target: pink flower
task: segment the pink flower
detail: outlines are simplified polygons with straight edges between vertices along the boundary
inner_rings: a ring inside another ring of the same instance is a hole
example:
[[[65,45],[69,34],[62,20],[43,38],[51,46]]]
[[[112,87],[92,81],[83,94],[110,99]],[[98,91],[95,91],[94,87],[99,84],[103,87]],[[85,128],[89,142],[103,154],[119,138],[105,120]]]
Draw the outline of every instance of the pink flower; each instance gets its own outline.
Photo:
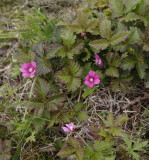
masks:
[[[84,84],[88,86],[89,88],[93,88],[94,86],[95,85],[100,83],[99,77],[101,76],[95,73],[95,72],[91,70],[90,72],[89,70],[89,73],[85,78]]]
[[[21,73],[22,71],[22,76],[26,78],[27,77],[33,78],[35,76],[36,68],[36,62],[32,62],[30,63],[26,63],[22,64],[21,68],[20,69]]]
[[[103,66],[103,63],[99,55],[95,53],[94,55],[95,57],[95,64],[98,66]]]
[[[83,31],[81,34],[82,37],[85,37],[86,35],[85,31],[84,33]]]
[[[69,123],[65,125],[67,127],[62,126],[64,127],[62,127],[63,131],[68,133],[73,131],[75,127],[74,123]]]

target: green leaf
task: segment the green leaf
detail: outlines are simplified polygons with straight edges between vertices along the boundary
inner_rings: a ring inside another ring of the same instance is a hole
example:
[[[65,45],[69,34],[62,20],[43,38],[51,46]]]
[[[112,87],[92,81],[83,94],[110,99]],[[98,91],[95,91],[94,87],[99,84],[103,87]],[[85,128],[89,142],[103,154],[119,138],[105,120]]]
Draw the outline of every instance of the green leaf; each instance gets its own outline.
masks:
[[[111,113],[107,115],[107,119],[108,120],[104,121],[105,126],[108,127],[113,127],[114,123],[114,117],[112,113]]]
[[[119,126],[128,121],[129,119],[127,116],[123,115],[119,115],[116,117],[115,126]]]
[[[51,66],[52,65],[48,63],[46,59],[38,57],[35,57],[35,62],[37,63],[36,74],[39,75],[45,75],[51,71],[52,70]]]
[[[86,105],[81,102],[79,102],[75,104],[74,109],[75,112],[78,112],[82,110],[82,108],[86,108]]]
[[[128,13],[125,17],[124,17],[120,19],[121,21],[124,20],[125,22],[134,21],[138,20],[140,17],[133,12]]]
[[[67,47],[69,49],[72,47],[75,42],[76,37],[73,33],[73,32],[69,30],[65,30],[64,32],[63,30],[63,34],[61,36],[63,43],[63,45]]]
[[[107,39],[110,40],[111,34],[111,21],[110,21],[106,19],[105,19],[101,21],[100,26],[100,34],[102,37]]]
[[[122,68],[125,70],[130,70],[134,68],[136,64],[136,60],[134,58],[128,57],[130,58],[127,58],[122,62],[121,67]]]
[[[46,99],[46,97],[48,93],[50,90],[50,86],[48,82],[43,79],[37,79],[34,86],[33,90],[35,95],[38,97],[42,99]]]
[[[60,156],[62,158],[67,158],[73,154],[75,153],[75,151],[72,147],[68,146],[64,146],[58,153],[57,156]]]
[[[79,41],[73,46],[72,47],[72,48],[69,52],[68,50],[67,56],[69,59],[73,59],[73,55],[78,54],[80,54],[80,52],[83,48],[84,47],[84,43]]]
[[[111,67],[107,69],[106,70],[106,75],[113,77],[119,77],[119,72],[117,68]]]
[[[65,98],[64,94],[60,94],[56,95],[50,96],[50,98],[48,98],[47,107],[51,110],[57,110],[59,106],[62,106],[64,102]]]
[[[35,136],[36,132],[34,132],[36,131],[32,132],[31,137],[30,135],[27,139],[26,137],[26,143],[29,142],[35,142],[36,140],[35,141]]]
[[[70,61],[67,68],[66,67],[64,68],[56,74],[56,77],[63,83],[67,84],[67,89],[69,90],[73,90],[73,91],[77,89],[79,86],[80,88],[81,83],[81,79],[80,78],[82,73],[82,69],[78,63],[74,61]]]
[[[137,62],[137,70],[140,77],[142,80],[145,76],[145,71],[148,67],[149,66],[145,63],[143,63],[139,62],[138,64]]]
[[[85,98],[90,95],[93,94],[96,89],[95,87],[93,88],[86,88],[84,89],[84,93],[82,95],[83,98]]]
[[[128,37],[130,33],[131,32],[124,31],[120,31],[122,32],[119,32],[112,36],[111,40],[110,44],[111,42],[111,45],[116,45],[120,43],[125,41]]]
[[[126,44],[133,44],[139,41],[140,40],[140,36],[137,28],[133,27],[131,27],[130,30],[130,34],[126,42],[128,43]]]
[[[109,41],[108,41],[104,39],[99,39],[101,40],[97,40],[90,42],[90,46],[98,50],[102,50],[106,49],[109,45],[110,44]]]
[[[117,127],[113,127],[108,130],[108,132],[114,136],[122,136],[121,128]]]
[[[124,10],[124,6],[122,0],[111,0],[109,1],[110,5],[110,8],[114,17],[121,17],[123,14]]]
[[[82,111],[77,114],[77,118],[82,121],[84,121],[88,119],[88,116],[86,112]]]
[[[123,1],[125,6],[125,14],[126,14],[135,9],[137,5],[140,1],[141,0],[126,0],[128,1]]]

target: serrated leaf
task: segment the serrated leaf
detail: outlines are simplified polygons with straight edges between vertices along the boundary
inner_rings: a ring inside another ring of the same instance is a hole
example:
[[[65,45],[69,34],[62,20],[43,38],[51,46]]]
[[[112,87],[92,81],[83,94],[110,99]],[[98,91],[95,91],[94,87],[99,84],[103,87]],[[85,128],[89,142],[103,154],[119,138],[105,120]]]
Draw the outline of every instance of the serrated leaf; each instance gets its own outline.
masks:
[[[125,70],[130,70],[134,68],[136,64],[136,60],[133,58],[129,58],[131,57],[127,58],[122,62],[121,67],[122,68]]]
[[[140,17],[133,12],[128,13],[125,17],[121,18],[120,17],[120,21],[124,20],[125,22],[134,21],[135,21],[140,18]]]
[[[38,97],[42,99],[46,99],[46,97],[48,93],[50,90],[50,86],[48,82],[43,79],[37,79],[34,86],[33,90],[35,95]]]
[[[66,32],[65,30],[61,36],[63,43],[63,45],[67,47],[69,50],[75,42],[76,37],[73,33],[72,31],[68,30]]]
[[[39,75],[45,75],[51,71],[52,70],[51,66],[52,65],[48,63],[47,60],[44,59],[39,57],[35,57],[35,62],[37,63],[36,74]]]
[[[97,40],[90,42],[90,46],[98,50],[102,50],[106,49],[109,45],[109,41],[108,41],[104,39],[99,39],[101,40]]]
[[[59,106],[62,106],[65,99],[65,98],[64,94],[60,94],[58,95],[54,95],[49,97],[51,98],[48,98],[47,106],[50,110],[54,110],[58,109]]]
[[[107,39],[110,40],[111,34],[111,21],[110,21],[106,19],[105,19],[101,21],[100,26],[100,34],[102,37]]]
[[[110,5],[110,8],[112,11],[113,16],[116,17],[121,17],[123,15],[124,11],[124,6],[122,0],[111,0],[109,1]]]
[[[68,50],[67,56],[69,59],[73,59],[73,55],[78,54],[80,54],[81,49],[83,49],[84,45],[84,43],[83,42],[79,42],[75,44],[69,52]]]
[[[107,120],[104,121],[105,126],[108,127],[113,127],[114,123],[114,117],[112,113],[111,113],[107,115]]]
[[[115,126],[119,126],[123,124],[125,122],[127,122],[129,118],[127,116],[123,115],[119,115],[116,117]]]
[[[141,1],[139,0],[129,0],[125,1],[126,0],[122,1],[124,2],[125,8],[125,14],[129,13],[131,11],[136,8],[137,4]]]
[[[74,147],[66,146],[65,146],[58,152],[57,156],[60,156],[62,158],[67,158],[76,152],[75,151],[73,148]]]
[[[111,67],[107,69],[106,70],[106,75],[113,77],[119,77],[119,72],[117,68]]]
[[[123,31],[121,32],[119,32],[113,35],[111,39],[111,43],[110,41],[111,45],[118,45],[120,43],[125,41],[128,37],[130,33],[131,32]]]
[[[142,80],[145,76],[145,71],[148,67],[149,66],[145,63],[139,63],[141,62],[137,63],[137,70],[140,77]]]
[[[86,55],[85,56],[82,60],[85,61],[89,60],[89,59],[91,55],[88,49],[86,47],[84,50]]]
[[[108,132],[114,136],[122,136],[121,128],[117,127],[113,127],[108,130]]]
[[[127,42],[127,44],[133,43],[131,44],[138,42],[140,40],[140,36],[137,28],[133,27],[131,27],[130,30],[130,34],[126,42]]]

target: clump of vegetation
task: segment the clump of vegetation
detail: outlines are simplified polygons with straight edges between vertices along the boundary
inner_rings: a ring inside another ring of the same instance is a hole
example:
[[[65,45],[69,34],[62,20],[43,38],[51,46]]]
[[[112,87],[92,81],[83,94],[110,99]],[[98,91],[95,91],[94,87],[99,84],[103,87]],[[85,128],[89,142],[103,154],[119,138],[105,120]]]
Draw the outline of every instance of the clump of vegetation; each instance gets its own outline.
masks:
[[[20,17],[19,22],[14,22],[15,30],[8,33],[2,33],[3,38],[13,38],[17,41],[17,46],[13,48],[12,60],[13,72],[12,77],[15,77],[19,84],[12,88],[9,83],[3,85],[0,89],[2,100],[1,104],[3,113],[2,122],[3,131],[0,151],[6,159],[10,159],[10,145],[16,147],[11,150],[12,154],[12,159],[16,160],[21,158],[26,159],[55,159],[100,160],[132,159],[139,160],[147,157],[147,149],[148,141],[139,136],[133,135],[129,136],[128,132],[124,127],[132,118],[120,113],[116,114],[111,110],[106,113],[102,112],[91,115],[89,111],[91,106],[87,106],[86,100],[88,96],[94,94],[98,88],[103,87],[110,86],[111,92],[116,92],[131,93],[132,87],[141,84],[148,88],[149,86],[149,25],[149,4],[148,0],[87,0],[70,13],[58,18],[49,17],[44,11],[45,7],[36,9],[31,7],[30,12]],[[82,137],[79,133],[80,126],[84,123],[91,125],[86,132],[87,136]],[[96,116],[102,119],[97,126],[89,122],[90,116]],[[125,109],[139,101],[138,99],[119,110]],[[143,98],[141,96],[139,100],[146,100],[149,96],[146,91]],[[31,150],[32,145],[45,146]],[[30,157],[28,153],[32,154]]]

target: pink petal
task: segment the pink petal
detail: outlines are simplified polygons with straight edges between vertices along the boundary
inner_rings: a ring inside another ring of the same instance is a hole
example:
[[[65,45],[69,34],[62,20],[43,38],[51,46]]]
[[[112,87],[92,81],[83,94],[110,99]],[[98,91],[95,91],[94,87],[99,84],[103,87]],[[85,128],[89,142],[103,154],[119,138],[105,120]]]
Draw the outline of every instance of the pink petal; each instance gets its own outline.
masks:
[[[84,78],[88,81],[90,80],[90,76],[88,75]]]
[[[84,81],[84,84],[88,86],[90,88],[91,88],[95,85],[94,84],[88,81]]]
[[[35,75],[34,74],[30,74],[30,78],[33,78]]]
[[[100,80],[99,79],[95,79],[94,82],[94,84],[99,84],[100,82]]]
[[[97,74],[94,76],[94,80],[101,78],[99,77],[101,76]]]
[[[24,78],[29,77],[30,77],[30,74],[26,72],[25,71],[22,75]]]
[[[96,73],[95,72],[91,70],[91,72],[90,70],[88,75],[91,77],[94,77]]]
[[[29,64],[28,63],[24,63],[24,65],[23,63],[20,69],[21,72],[26,72],[28,70],[29,66]]]
[[[31,65],[35,70],[36,66],[36,62],[31,62]]]
[[[70,132],[72,131],[70,129],[66,127],[62,127],[63,131],[67,133]]]
[[[96,52],[94,55],[96,59],[99,59],[99,56]]]
[[[70,123],[65,125],[68,127],[72,132],[75,126],[73,123]]]

